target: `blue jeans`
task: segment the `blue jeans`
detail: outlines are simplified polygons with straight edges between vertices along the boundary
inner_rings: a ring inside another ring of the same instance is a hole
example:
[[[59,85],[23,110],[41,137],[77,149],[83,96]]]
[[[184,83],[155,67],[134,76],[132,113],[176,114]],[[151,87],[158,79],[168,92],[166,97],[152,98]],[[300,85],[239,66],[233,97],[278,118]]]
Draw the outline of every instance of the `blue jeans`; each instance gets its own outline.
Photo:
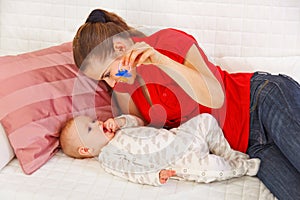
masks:
[[[251,157],[256,157],[261,159],[261,164],[260,169],[257,175],[261,181],[265,184],[276,197],[281,200],[300,200],[300,85],[290,77],[283,75],[273,75],[266,73],[262,73],[256,72],[251,80],[250,128],[249,145],[247,152]]]

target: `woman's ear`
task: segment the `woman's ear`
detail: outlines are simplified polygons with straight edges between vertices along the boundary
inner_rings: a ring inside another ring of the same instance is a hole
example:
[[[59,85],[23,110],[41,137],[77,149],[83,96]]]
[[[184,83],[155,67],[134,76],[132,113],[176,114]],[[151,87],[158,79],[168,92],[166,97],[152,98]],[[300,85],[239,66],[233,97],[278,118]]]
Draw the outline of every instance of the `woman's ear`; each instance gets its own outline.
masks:
[[[133,44],[132,40],[116,36],[114,37],[113,38],[114,49],[117,54],[119,54],[123,53],[133,45]]]
[[[89,148],[85,147],[79,147],[78,149],[78,153],[83,156],[91,156],[91,153]]]
[[[126,45],[120,41],[116,41],[116,43],[114,40],[114,49],[117,54],[120,54],[125,52],[126,50]]]

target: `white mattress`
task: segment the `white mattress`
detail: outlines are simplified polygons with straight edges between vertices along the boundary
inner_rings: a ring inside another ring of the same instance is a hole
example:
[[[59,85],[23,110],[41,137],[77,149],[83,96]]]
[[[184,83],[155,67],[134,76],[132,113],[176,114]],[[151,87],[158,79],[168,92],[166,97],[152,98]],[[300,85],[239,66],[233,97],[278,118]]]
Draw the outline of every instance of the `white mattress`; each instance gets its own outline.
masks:
[[[157,187],[137,184],[129,182],[104,172],[100,165],[96,159],[75,159],[65,156],[62,152],[58,152],[55,156],[40,169],[32,175],[25,175],[22,171],[17,160],[13,159],[0,173],[0,199],[4,200],[17,199],[44,199],[42,200],[53,199],[57,200],[64,199],[70,199],[74,200],[79,199],[100,199],[104,200],[125,199],[135,200],[144,199],[169,199],[174,199],[223,200],[274,200],[275,198],[257,178],[253,177],[244,177],[233,179],[227,181],[208,184],[201,184],[190,182],[183,182],[174,180],[170,180],[168,183],[161,187]]]

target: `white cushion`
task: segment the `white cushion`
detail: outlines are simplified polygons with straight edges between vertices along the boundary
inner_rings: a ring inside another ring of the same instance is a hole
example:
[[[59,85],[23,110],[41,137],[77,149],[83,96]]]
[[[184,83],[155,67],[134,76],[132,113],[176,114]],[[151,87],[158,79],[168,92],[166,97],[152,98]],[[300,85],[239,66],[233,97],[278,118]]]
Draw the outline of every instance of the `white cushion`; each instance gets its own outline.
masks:
[[[244,72],[263,71],[268,72],[274,74],[279,74],[279,73],[288,75],[292,77],[300,84],[300,56],[289,56],[287,57],[229,57],[215,58],[214,60],[217,65],[221,66],[221,68],[229,72],[239,72],[246,71]]]

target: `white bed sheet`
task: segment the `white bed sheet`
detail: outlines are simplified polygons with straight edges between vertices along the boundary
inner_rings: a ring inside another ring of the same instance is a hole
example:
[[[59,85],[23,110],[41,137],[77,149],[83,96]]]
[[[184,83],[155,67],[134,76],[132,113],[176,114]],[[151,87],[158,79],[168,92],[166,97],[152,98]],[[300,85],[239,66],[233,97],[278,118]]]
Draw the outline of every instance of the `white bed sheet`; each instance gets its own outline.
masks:
[[[25,175],[22,171],[17,160],[13,159],[8,165],[1,170],[0,175],[0,199],[4,200],[17,199],[27,200],[28,199],[53,199],[57,200],[70,199],[74,200],[79,199],[88,199],[115,200],[120,199],[127,200],[152,199],[150,200],[160,199],[173,199],[224,200],[274,200],[275,198],[263,184],[256,177],[244,177],[232,179],[227,181],[204,184],[171,180],[166,184],[161,187],[157,187],[132,183],[104,172],[100,165],[96,159],[75,159],[65,156],[62,152],[58,152],[52,159],[36,172],[31,175]]]

